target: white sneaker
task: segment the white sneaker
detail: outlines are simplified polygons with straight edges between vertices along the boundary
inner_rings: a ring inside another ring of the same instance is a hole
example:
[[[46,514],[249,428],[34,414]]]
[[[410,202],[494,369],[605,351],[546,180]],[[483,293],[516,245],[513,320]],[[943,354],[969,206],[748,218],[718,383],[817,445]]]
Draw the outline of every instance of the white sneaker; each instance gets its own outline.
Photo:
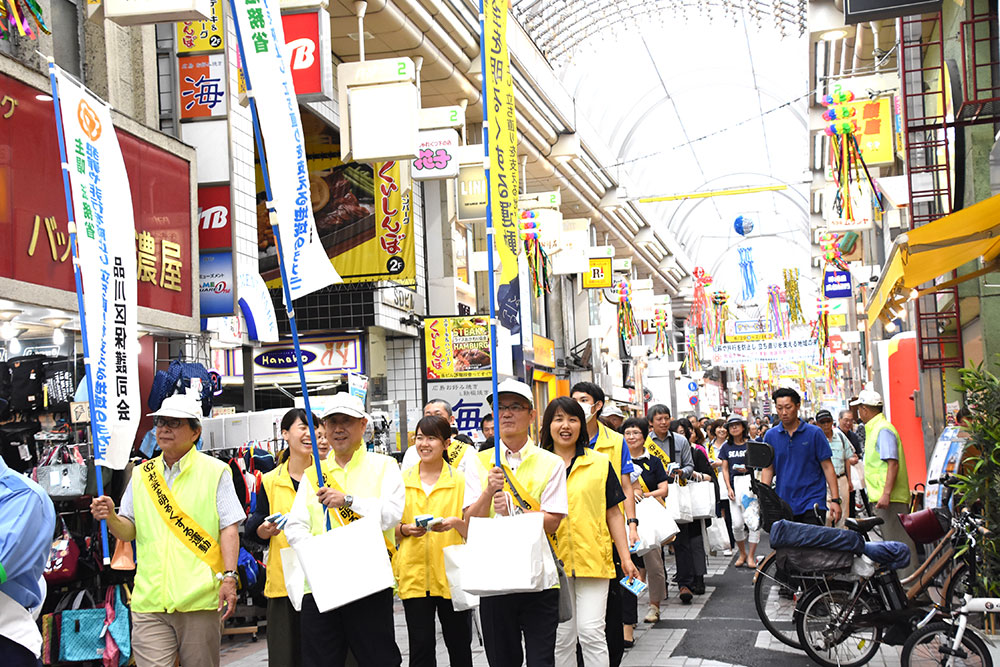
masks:
[[[731,549],[727,549],[723,551],[723,555],[727,557],[729,557],[733,555],[733,551]]]
[[[644,622],[649,623],[655,623],[659,621],[660,617],[660,609],[653,605],[649,605],[647,613],[644,619]]]

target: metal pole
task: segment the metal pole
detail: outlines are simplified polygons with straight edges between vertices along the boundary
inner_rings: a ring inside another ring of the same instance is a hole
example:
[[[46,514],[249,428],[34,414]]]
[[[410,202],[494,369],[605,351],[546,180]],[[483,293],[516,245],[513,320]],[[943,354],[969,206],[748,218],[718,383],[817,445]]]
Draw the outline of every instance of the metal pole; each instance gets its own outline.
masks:
[[[70,177],[62,121],[62,117],[55,72],[55,61],[49,58],[49,75],[56,121],[58,143],[62,168],[64,192],[68,221],[68,227],[73,265],[77,303],[80,320],[85,372],[89,401],[92,406],[95,399],[94,394],[92,372],[89,353],[87,324],[84,310],[83,289],[73,204],[71,194]],[[107,521],[102,519],[100,523],[103,561],[104,565],[110,565],[110,557]],[[97,477],[98,495],[104,495],[103,466],[97,456],[96,446],[94,450],[95,468]]]

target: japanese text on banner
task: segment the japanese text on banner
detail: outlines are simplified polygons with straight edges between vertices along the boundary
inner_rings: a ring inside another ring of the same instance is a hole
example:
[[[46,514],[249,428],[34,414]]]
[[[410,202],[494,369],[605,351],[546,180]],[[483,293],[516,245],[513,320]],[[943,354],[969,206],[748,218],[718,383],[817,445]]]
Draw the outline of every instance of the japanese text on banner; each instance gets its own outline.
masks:
[[[243,66],[254,94],[260,129],[266,153],[273,202],[280,232],[280,251],[284,261],[291,298],[295,300],[341,280],[328,257],[317,232],[311,204],[311,194],[303,131],[290,70],[281,51],[284,35],[276,3],[268,3],[257,0],[232,0],[245,60]]]
[[[737,367],[743,364],[800,361],[817,361],[819,350],[816,339],[805,339],[793,340],[779,339],[772,340],[719,344],[712,348],[712,361],[714,366]]]
[[[519,179],[517,153],[517,135],[514,98],[509,56],[506,42],[507,0],[484,0],[484,21],[485,81],[484,102],[487,107],[489,154],[490,213],[494,229],[496,247],[502,265],[497,295],[497,316],[501,324],[513,333],[520,332],[519,312],[520,306],[517,258],[520,246],[518,223],[518,205]]]
[[[81,264],[80,268],[93,394],[90,398],[95,459],[110,468],[123,469],[128,461],[140,417],[141,405],[138,384],[137,294],[135,228],[129,181],[108,105],[56,69],[57,88],[65,137],[74,210],[79,229],[77,240]]]

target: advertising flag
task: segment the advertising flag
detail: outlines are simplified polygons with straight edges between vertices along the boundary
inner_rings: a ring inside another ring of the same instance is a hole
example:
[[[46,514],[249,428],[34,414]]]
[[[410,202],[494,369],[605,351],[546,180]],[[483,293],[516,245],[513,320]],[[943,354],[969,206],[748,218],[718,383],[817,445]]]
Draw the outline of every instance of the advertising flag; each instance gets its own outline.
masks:
[[[519,180],[517,150],[517,136],[512,78],[506,40],[507,0],[484,0],[485,89],[484,94],[488,121],[490,206],[496,246],[501,262],[500,280],[497,289],[497,317],[502,325],[516,335],[520,330],[520,299],[517,258],[520,246],[518,217]]]
[[[317,231],[311,203],[312,199],[303,128],[287,56],[281,19],[276,2],[261,2],[257,0],[233,0],[245,60],[243,65],[255,97],[260,129],[266,153],[273,205],[280,236],[280,251],[284,260],[291,298],[295,300],[332,284],[341,282],[341,278],[329,260]]]
[[[57,92],[60,103],[75,215],[84,307],[83,313],[88,335],[88,355],[93,389],[90,405],[95,461],[112,469],[124,469],[130,454],[141,414],[142,404],[138,385],[137,290],[135,228],[129,180],[108,105],[60,70],[56,69]]]

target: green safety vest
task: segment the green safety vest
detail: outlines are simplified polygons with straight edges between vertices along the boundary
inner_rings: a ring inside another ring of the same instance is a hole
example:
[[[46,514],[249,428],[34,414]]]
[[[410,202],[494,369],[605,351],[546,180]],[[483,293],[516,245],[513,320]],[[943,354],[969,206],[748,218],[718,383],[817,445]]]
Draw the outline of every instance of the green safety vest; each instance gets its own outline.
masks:
[[[879,433],[883,430],[888,430],[895,435],[898,443],[898,459],[899,467],[894,486],[890,494],[890,502],[904,503],[908,504],[910,500],[910,490],[903,444],[896,429],[886,418],[884,414],[879,413],[865,425],[865,458],[864,462],[865,476],[865,481],[871,501],[875,502],[882,496],[887,479],[888,463],[880,458],[877,441]]]

